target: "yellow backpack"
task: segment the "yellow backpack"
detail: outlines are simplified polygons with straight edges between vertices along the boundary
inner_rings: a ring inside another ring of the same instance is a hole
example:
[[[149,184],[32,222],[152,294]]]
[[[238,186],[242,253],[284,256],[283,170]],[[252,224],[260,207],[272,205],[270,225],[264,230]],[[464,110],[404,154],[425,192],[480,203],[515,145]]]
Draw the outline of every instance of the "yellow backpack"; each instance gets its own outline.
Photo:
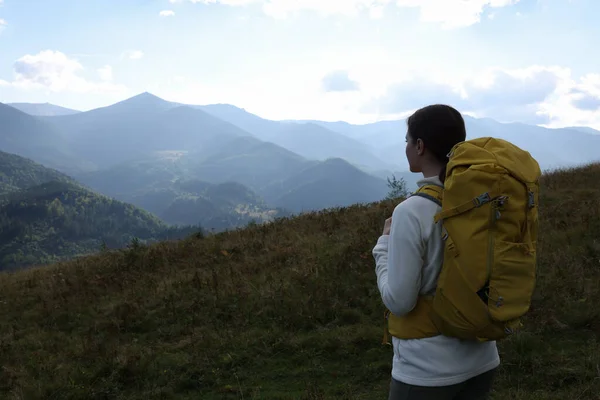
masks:
[[[504,140],[489,137],[474,139],[459,143],[450,151],[444,188],[433,185],[422,186],[414,195],[425,197],[440,204],[442,209],[435,217],[433,222],[441,221],[444,244],[444,259],[435,294],[431,296],[420,296],[414,309],[407,315],[399,317],[386,310],[387,326],[384,337],[384,344],[389,343],[388,334],[403,339],[415,339],[443,335],[469,340],[501,340],[521,328],[520,318],[529,310],[531,297],[534,291],[536,274],[536,248],[538,232],[538,203],[540,168],[535,159],[527,152]]]

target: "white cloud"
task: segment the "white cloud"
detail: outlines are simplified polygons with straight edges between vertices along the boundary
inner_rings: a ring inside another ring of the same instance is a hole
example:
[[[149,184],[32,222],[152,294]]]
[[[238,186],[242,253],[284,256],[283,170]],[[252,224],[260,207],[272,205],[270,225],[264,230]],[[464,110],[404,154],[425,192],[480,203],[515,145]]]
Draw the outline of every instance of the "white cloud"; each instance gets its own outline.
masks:
[[[129,50],[131,51],[126,51],[124,54],[124,56],[132,60],[138,60],[144,57],[144,53],[140,50]]]
[[[402,80],[389,85],[385,92],[366,98],[359,110],[365,114],[374,115],[374,119],[385,119],[402,117],[420,107],[434,103],[445,103],[456,107],[461,111],[477,117],[488,117],[504,122],[519,122],[554,127],[580,125],[600,128],[600,74],[589,74],[576,79],[569,68],[554,66],[531,66],[526,68],[514,69],[491,68],[462,80],[448,78],[440,80],[433,79],[421,74],[405,74]],[[362,88],[364,83],[360,81]]]
[[[541,103],[556,91],[561,81],[569,76],[570,71],[564,68],[556,67],[531,66],[527,68],[514,70],[504,70],[497,68],[487,70],[479,77],[465,84],[469,102],[474,106],[481,108],[505,107],[509,105],[525,105]]]
[[[126,93],[126,88],[121,85],[116,85],[109,82],[96,82],[88,80],[80,75],[84,72],[84,68],[77,60],[69,58],[63,53],[58,51],[46,50],[34,55],[26,55],[18,59],[14,64],[14,68],[15,78],[11,85],[18,88],[25,89],[43,89],[55,92],[98,93]],[[105,66],[103,70],[104,77],[108,76],[108,71]],[[112,69],[109,74],[112,75]]]
[[[455,28],[469,26],[474,24],[480,22],[483,11],[487,8],[499,8],[509,6],[518,3],[520,0],[396,0],[397,7],[416,7],[420,9],[420,17],[421,21],[426,22],[440,23],[445,28]]]
[[[162,17],[168,17],[176,15],[174,14],[176,13],[172,10],[163,10],[158,14]]]
[[[8,24],[7,23],[4,19],[0,19],[0,26],[4,26]]]
[[[339,70],[337,71],[333,71],[324,76],[322,81],[323,89],[327,92],[337,92],[354,91],[359,89],[358,83],[350,78],[348,72],[349,71]]]
[[[600,96],[600,74],[587,74],[578,79],[574,79],[570,76],[565,79],[557,91],[552,97],[552,101],[547,102],[541,106],[543,112],[551,116],[551,122],[545,125],[553,127],[576,126],[589,126],[600,130],[600,108],[596,107],[592,107]]]
[[[384,94],[370,100],[364,108],[365,112],[374,112],[398,115],[432,103],[444,103],[452,105],[463,111],[482,117],[489,117],[504,121],[517,121],[537,124],[550,122],[551,116],[543,112],[542,105],[553,97],[571,74],[566,68],[554,67],[531,66],[527,68],[510,70],[498,68],[491,68],[461,82],[444,80],[434,80],[422,74],[418,74],[406,77],[402,81],[390,85]]]
[[[425,106],[432,103],[444,103],[452,105],[459,108],[466,103],[459,90],[445,83],[437,82],[424,77],[414,76],[403,81],[391,84],[383,95],[377,97],[367,102],[362,110],[367,113],[388,114],[396,115]]]
[[[107,65],[97,70],[100,77],[100,79],[106,82],[109,82],[113,80],[113,71],[111,65]]]
[[[381,17],[386,6],[395,5],[399,8],[420,8],[420,19],[425,22],[439,23],[446,28],[453,28],[469,26],[479,22],[482,14],[486,8],[498,8],[516,4],[520,0],[304,0],[300,1],[296,0],[170,0],[171,3],[180,3],[184,1],[203,4],[220,4],[230,6],[245,6],[253,4],[262,5],[263,10],[266,14],[276,18],[285,18],[300,11],[312,11],[324,16],[335,15],[355,16],[362,12],[368,12],[372,18]]]

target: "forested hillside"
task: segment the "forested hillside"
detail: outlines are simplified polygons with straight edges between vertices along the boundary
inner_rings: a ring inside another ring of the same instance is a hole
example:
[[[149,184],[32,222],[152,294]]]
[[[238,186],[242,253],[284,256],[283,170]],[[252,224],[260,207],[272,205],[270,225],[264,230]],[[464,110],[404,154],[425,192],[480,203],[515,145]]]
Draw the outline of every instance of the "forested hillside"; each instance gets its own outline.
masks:
[[[197,231],[199,228],[171,228],[149,213],[135,207],[92,192],[72,183],[52,181],[25,190],[2,196],[0,211],[0,269],[11,269],[28,265],[50,263],[107,249],[124,247],[139,240],[142,242],[184,237]]]

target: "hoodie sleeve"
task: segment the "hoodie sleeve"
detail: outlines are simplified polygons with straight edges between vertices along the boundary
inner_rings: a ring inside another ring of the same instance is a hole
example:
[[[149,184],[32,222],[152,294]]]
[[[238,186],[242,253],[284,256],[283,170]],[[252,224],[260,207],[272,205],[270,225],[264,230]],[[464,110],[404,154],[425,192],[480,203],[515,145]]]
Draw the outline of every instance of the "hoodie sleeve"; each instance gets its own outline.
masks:
[[[402,316],[408,313],[415,307],[421,286],[421,275],[425,248],[420,221],[416,214],[409,206],[408,199],[395,208],[392,217],[392,222],[390,234],[381,236],[373,250],[373,254],[376,264],[376,271],[378,287],[384,304],[395,315]]]

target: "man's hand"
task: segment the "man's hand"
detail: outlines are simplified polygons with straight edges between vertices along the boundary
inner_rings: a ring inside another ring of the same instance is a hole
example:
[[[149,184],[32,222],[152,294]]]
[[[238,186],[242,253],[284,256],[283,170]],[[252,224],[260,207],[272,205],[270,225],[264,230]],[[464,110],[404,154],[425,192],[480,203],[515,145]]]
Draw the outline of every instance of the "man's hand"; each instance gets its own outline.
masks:
[[[388,235],[390,234],[392,219],[391,217],[387,219],[386,220],[384,225],[383,234],[384,235]]]

